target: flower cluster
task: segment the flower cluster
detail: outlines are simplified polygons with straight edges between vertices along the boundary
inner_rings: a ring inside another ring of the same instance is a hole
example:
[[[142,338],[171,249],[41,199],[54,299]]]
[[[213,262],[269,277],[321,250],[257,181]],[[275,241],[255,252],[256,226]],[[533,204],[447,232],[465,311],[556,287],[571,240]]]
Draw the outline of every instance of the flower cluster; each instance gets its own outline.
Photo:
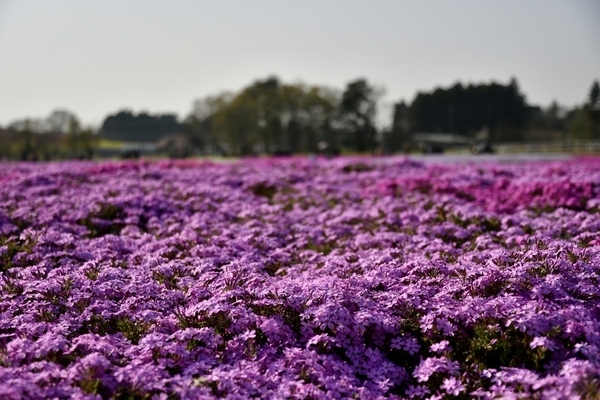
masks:
[[[584,398],[600,392],[600,162],[590,158],[551,162],[432,164],[402,158],[341,160],[249,160],[226,164],[177,161],[26,163],[0,163],[0,398],[153,398],[314,398]]]

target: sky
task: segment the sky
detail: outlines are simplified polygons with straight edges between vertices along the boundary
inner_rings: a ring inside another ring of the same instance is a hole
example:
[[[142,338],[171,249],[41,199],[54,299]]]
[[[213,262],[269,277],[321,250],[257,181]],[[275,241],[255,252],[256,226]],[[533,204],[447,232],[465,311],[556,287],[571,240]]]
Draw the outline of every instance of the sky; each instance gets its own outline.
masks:
[[[275,75],[285,82],[300,82],[330,86],[342,90],[348,82],[361,77],[386,90],[381,104],[385,114],[395,101],[412,101],[418,92],[461,83],[507,83],[514,76],[530,104],[547,106],[554,100],[568,107],[583,104],[594,79],[600,79],[600,3],[596,0],[507,0],[499,1],[477,0],[371,0],[221,0],[217,1],[93,0],[0,0],[0,125],[5,126],[16,119],[45,117],[54,109],[69,109],[86,124],[98,126],[107,115],[126,108],[134,112],[175,113],[182,119],[191,112],[193,100],[225,91],[237,91],[256,80]]]

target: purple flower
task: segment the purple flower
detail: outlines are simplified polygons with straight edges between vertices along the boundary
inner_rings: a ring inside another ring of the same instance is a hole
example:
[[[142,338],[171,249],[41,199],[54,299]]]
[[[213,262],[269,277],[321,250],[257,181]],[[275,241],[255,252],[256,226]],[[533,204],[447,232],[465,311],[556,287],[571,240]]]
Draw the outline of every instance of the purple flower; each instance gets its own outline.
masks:
[[[449,342],[446,340],[444,340],[438,343],[435,343],[430,346],[430,350],[436,353],[441,353],[445,351],[450,349]]]
[[[531,341],[530,346],[530,348],[533,349],[541,347],[550,350],[554,350],[556,347],[552,342],[551,340],[545,337],[536,337]]]
[[[431,357],[424,360],[422,360],[413,373],[413,376],[420,382],[424,382],[428,381],[431,376],[438,373],[447,373],[451,375],[458,373],[458,362],[452,361],[445,357]]]
[[[416,398],[414,397],[420,398],[425,396],[430,393],[430,391],[427,387],[423,386],[409,386],[405,393],[409,398]]]
[[[442,398],[451,396],[568,398],[588,389],[600,374],[600,321],[596,304],[600,296],[600,254],[596,238],[600,237],[600,163],[593,159],[544,162],[439,164],[400,158],[340,158],[334,160],[260,159],[218,164],[181,160],[118,162],[0,163],[0,398],[71,398],[101,396],[208,398],[392,398],[403,389],[405,398]],[[522,350],[497,359],[492,356],[498,348]]]
[[[465,388],[461,381],[453,377],[448,378],[444,379],[443,383],[441,387],[443,389],[449,394],[456,396],[458,395],[465,390]]]

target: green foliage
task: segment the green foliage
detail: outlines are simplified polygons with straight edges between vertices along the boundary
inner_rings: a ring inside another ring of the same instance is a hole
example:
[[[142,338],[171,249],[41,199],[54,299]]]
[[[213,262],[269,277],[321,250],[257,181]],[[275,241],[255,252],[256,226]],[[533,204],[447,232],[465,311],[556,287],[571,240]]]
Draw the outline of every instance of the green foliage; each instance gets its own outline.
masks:
[[[368,165],[363,163],[357,163],[355,164],[351,164],[345,165],[342,169],[343,171],[347,173],[354,172],[365,172],[374,170],[376,168],[372,165]]]
[[[139,321],[135,321],[127,317],[117,317],[114,323],[116,331],[121,333],[134,344],[137,344],[141,338],[147,331],[149,327],[146,323]]]
[[[96,265],[93,265],[85,270],[84,273],[88,279],[92,280],[93,281],[97,280],[100,271],[100,267]]]
[[[16,281],[16,279],[10,276],[6,272],[1,275],[2,281],[1,289],[3,293],[14,296],[18,296],[22,294],[24,290],[23,286]]]
[[[88,321],[84,322],[82,328],[81,327],[82,333],[91,332],[101,335],[115,334],[120,333],[134,344],[138,343],[142,336],[144,336],[150,327],[150,325],[142,321],[136,321],[126,316],[112,317],[106,319],[99,315],[92,315]]]
[[[339,120],[344,138],[344,144],[352,148],[358,152],[373,151],[376,144],[376,130],[375,125],[376,103],[380,93],[364,79],[358,79],[348,84],[342,96],[339,108]]]
[[[89,230],[88,237],[95,238],[110,234],[118,235],[125,225],[122,220],[125,216],[123,209],[110,203],[100,203],[97,211],[90,212],[86,217],[77,221],[77,223],[86,227]]]
[[[498,219],[494,217],[488,217],[484,219],[483,220],[481,225],[484,232],[496,232],[500,230],[501,228],[501,221]]]
[[[459,83],[448,89],[439,88],[431,93],[418,93],[415,99],[409,108],[408,117],[411,129],[415,132],[446,132],[470,135],[485,128],[491,131],[491,139],[495,141],[512,141],[521,139],[528,117],[528,108],[523,95],[519,91],[516,81],[512,80],[507,86],[496,83],[464,86]]]
[[[284,274],[283,270],[284,266],[281,262],[274,260],[268,260],[265,264],[264,269],[266,273],[270,276],[275,276],[278,274]]]
[[[5,272],[12,268],[25,266],[25,262],[23,258],[15,261],[15,256],[22,254],[26,255],[31,254],[37,242],[37,238],[28,236],[29,237],[23,239],[18,237],[4,236],[0,236],[0,246],[6,246],[6,250],[0,254],[0,272]]]
[[[120,387],[115,394],[110,398],[114,398],[116,400],[148,400],[152,398],[154,394],[145,392],[135,388],[125,387]]]
[[[70,158],[91,158],[97,145],[97,140],[91,128],[83,128],[74,114],[65,110],[55,110],[46,118],[39,118],[19,120],[12,122],[7,130],[0,129],[0,143],[4,144],[0,148],[0,158],[17,159],[25,161],[33,161]]]
[[[110,115],[104,120],[100,130],[100,136],[107,139],[135,142],[150,142],[155,141],[167,134],[181,131],[176,115],[172,114],[156,115],[151,115],[146,113],[142,113],[135,115],[129,111],[123,110],[114,115]]]
[[[267,305],[261,304],[253,304],[249,307],[257,314],[263,316],[269,317],[273,316],[277,316],[281,317],[286,324],[291,327],[292,330],[298,334],[300,333],[301,323],[301,317],[300,312],[296,310],[292,307],[288,305],[282,304],[271,304]]]
[[[452,343],[453,349],[452,354],[454,359],[476,365],[481,369],[492,368],[511,367],[526,368],[541,371],[550,358],[550,352],[543,347],[531,348],[530,344],[533,338],[525,333],[518,330],[511,326],[501,328],[492,321],[481,321],[466,333],[454,337]]]
[[[339,248],[339,244],[334,240],[327,241],[321,242],[317,242],[311,240],[310,239],[303,249],[309,250],[313,250],[313,251],[327,255],[337,248]]]
[[[35,320],[38,322],[43,322],[52,323],[56,322],[59,316],[58,313],[56,313],[49,309],[38,309],[36,312],[35,316]]]
[[[385,151],[391,153],[399,151],[405,152],[409,152],[411,148],[411,141],[410,128],[408,116],[408,105],[403,101],[394,105],[394,109],[391,128],[383,132],[383,141],[382,146]]]
[[[75,116],[71,116],[69,120],[68,127],[66,133],[66,140],[70,155],[70,158],[91,159],[93,154],[93,150],[96,145],[96,141],[92,132],[91,129],[82,129],[79,121]]]
[[[223,398],[228,394],[227,391],[221,390],[218,387],[218,381],[210,380],[200,377],[202,378],[197,378],[192,381],[192,385],[199,387],[206,387],[210,389],[212,394],[218,398]]]
[[[591,132],[592,139],[596,140],[600,139],[600,83],[596,80],[593,84],[590,90],[588,101],[585,107],[587,114],[587,118],[589,119],[591,127]]]
[[[100,390],[102,386],[102,381],[103,380],[99,379],[89,378],[91,379],[85,379],[78,382],[77,381],[77,386],[78,386],[85,392],[89,394],[99,394]]]
[[[152,275],[153,279],[160,283],[164,285],[167,289],[172,290],[177,288],[178,276],[174,274],[170,275],[168,275],[159,271],[153,271]]]
[[[269,185],[263,182],[259,182],[261,183],[256,184],[251,187],[251,190],[254,195],[261,196],[266,198],[269,200],[271,200],[277,192],[277,187],[273,185]]]
[[[581,381],[576,387],[576,392],[580,395],[582,400],[600,400],[600,382],[596,379],[590,377]]]
[[[324,140],[334,147],[337,143],[331,129],[337,105],[337,96],[334,91],[323,87],[298,84],[283,84],[275,77],[269,77],[263,80],[258,80],[234,95],[225,94],[197,101],[195,113],[189,117],[186,122],[191,132],[205,142],[228,153],[239,155],[258,153],[271,153],[279,151],[302,152],[317,152],[317,142]]]
[[[44,358],[49,361],[59,365],[63,367],[66,367],[73,363],[77,358],[77,356],[73,354],[66,354],[61,351],[52,351],[47,354]]]
[[[223,311],[220,311],[212,314],[208,314],[204,312],[193,316],[187,316],[180,312],[176,312],[178,323],[181,329],[192,328],[212,328],[218,334],[227,338],[230,336],[227,331],[233,322],[227,313]]]

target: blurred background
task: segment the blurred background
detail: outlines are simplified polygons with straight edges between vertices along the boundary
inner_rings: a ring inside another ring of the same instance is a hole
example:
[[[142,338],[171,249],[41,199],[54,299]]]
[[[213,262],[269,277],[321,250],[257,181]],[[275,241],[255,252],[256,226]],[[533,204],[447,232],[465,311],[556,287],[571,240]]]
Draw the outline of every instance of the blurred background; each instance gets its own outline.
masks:
[[[555,1],[507,0],[500,2],[467,0],[447,1],[352,0],[152,1],[0,0],[0,159],[33,161],[74,158],[239,156],[264,155],[440,153],[533,152],[600,153],[600,3],[596,0]]]

